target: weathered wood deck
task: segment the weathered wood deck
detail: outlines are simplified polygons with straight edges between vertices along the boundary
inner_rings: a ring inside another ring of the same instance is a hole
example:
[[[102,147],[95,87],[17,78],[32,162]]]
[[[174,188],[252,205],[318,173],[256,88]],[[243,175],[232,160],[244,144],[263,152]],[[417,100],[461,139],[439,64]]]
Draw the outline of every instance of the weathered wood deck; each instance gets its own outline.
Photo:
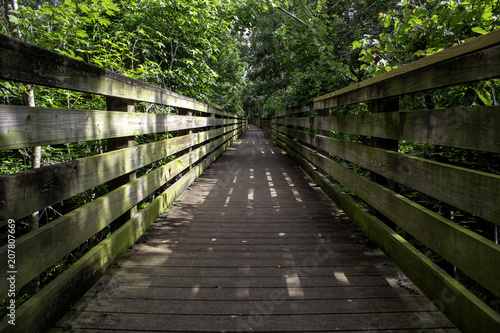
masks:
[[[315,184],[255,126],[251,128],[187,191],[173,209],[157,221],[142,243],[137,244],[115,266],[51,331],[175,332],[208,331],[212,332],[257,331],[305,332],[382,331],[456,332],[452,325],[427,298],[399,285],[397,270],[381,252],[368,246],[359,232],[347,222],[343,215]]]

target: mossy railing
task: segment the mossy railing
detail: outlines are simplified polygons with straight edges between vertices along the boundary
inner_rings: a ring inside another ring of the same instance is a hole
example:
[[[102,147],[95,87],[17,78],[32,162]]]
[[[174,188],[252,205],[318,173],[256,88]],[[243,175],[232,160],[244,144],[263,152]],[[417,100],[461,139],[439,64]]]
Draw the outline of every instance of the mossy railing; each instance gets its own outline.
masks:
[[[402,195],[403,192],[415,191],[465,212],[478,219],[491,230],[500,223],[500,176],[494,173],[402,153],[403,144],[424,144],[437,150],[448,147],[496,154],[500,153],[500,106],[469,106],[401,112],[399,108],[401,98],[427,91],[500,77],[500,31],[496,31],[389,72],[320,97],[261,121],[261,125],[288,154],[295,158],[335,202],[343,209],[368,237],[393,259],[397,265],[456,326],[465,332],[500,332],[500,315],[477,297],[403,238],[400,234],[408,234],[436,253],[487,290],[494,297],[500,297],[500,247],[494,240],[474,232]],[[345,191],[350,191],[364,202],[363,206]],[[350,114],[339,115],[346,107],[350,108]]]
[[[0,105],[0,149],[12,149],[95,140],[107,140],[108,152],[93,156],[0,177],[0,231],[7,234],[8,221],[18,221],[33,213],[105,183],[110,191],[98,198],[16,239],[14,248],[6,244],[0,247],[0,298],[7,298],[11,285],[5,282],[11,275],[15,276],[15,289],[18,290],[105,228],[113,224],[112,233],[15,311],[15,326],[8,324],[12,317],[6,316],[0,324],[0,331],[37,332],[46,330],[78,299],[91,287],[121,253],[131,246],[168,207],[247,127],[247,120],[195,100],[58,54],[5,36],[0,35],[0,79],[106,96],[107,110],[52,109],[21,106]],[[134,106],[138,101],[173,107],[178,112],[174,115],[135,113]],[[135,135],[170,134],[168,139],[135,145]],[[164,161],[161,166],[140,177],[135,178],[135,171],[160,160]],[[135,206],[159,190],[163,190],[146,208],[138,212]],[[7,259],[15,255],[15,262]]]

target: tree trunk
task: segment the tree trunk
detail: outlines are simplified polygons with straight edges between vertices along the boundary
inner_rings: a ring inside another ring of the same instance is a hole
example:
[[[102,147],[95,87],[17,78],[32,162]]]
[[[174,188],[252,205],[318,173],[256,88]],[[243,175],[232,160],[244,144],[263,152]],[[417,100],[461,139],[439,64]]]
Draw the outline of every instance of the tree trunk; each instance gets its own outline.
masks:
[[[36,146],[38,147],[33,147],[32,162],[31,169],[40,168],[41,164],[41,146]],[[34,96],[35,86],[33,85],[29,85],[26,92],[25,96],[25,104],[30,107],[35,107],[35,94]],[[36,210],[30,217],[28,222],[30,231],[36,230],[39,226],[39,216],[40,212]],[[38,291],[40,284],[40,277],[38,276],[32,280],[29,284],[29,288],[34,292]]]

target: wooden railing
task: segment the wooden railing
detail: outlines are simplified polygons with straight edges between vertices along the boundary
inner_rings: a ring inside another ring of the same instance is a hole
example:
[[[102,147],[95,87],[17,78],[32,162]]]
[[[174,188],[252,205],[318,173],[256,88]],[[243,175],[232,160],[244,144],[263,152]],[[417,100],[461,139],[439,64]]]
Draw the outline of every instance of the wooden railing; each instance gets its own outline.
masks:
[[[106,96],[108,111],[62,109],[0,105],[0,150],[106,139],[112,150],[102,154],[0,177],[0,226],[4,233],[9,220],[19,220],[37,211],[105,183],[112,187],[108,193],[15,240],[15,263],[8,260],[9,244],[0,247],[0,295],[5,299],[11,287],[6,281],[11,275],[15,275],[15,287],[17,291],[96,234],[125,215],[124,223],[74,264],[15,311],[15,326],[8,325],[9,316],[0,323],[0,331],[37,332],[46,329],[97,280],[121,253],[132,245],[157,218],[248,126],[245,119],[167,90],[161,89],[8,37],[0,35],[0,79],[15,81]],[[133,112],[135,102],[145,102],[175,107],[177,115],[160,115]],[[171,138],[135,146],[134,136],[153,133],[172,134]],[[133,207],[166,184],[170,186],[145,209],[139,212]],[[136,180],[134,171],[163,159],[171,160]]]
[[[500,223],[500,178],[498,174],[474,170],[398,152],[398,146],[403,141],[427,144],[433,147],[447,146],[485,152],[500,153],[500,106],[460,107],[438,110],[431,109],[403,112],[399,111],[399,98],[414,93],[466,83],[500,77],[500,31],[496,31],[389,72],[326,95],[262,120],[262,125],[279,145],[298,161],[334,201],[338,203],[367,236],[392,258],[399,268],[464,332],[500,332],[500,315],[484,303],[395,232],[396,227],[411,235],[496,296],[500,296],[500,246],[493,241],[471,231],[399,194],[399,190],[403,185],[484,220],[493,228]],[[337,110],[348,105],[365,111],[358,114],[338,115]],[[344,192],[348,189],[368,205],[364,207]],[[342,138],[348,134],[363,137],[359,141]],[[369,171],[369,177],[352,170],[356,168]]]

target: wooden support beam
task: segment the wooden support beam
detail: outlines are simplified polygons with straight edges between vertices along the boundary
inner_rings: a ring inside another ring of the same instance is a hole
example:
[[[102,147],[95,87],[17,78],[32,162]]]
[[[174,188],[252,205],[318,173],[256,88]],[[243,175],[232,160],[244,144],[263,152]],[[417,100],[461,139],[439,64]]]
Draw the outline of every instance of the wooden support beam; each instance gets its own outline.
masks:
[[[390,98],[386,98],[375,100],[368,102],[368,108],[370,113],[399,112],[399,97],[392,97]],[[372,147],[385,149],[391,151],[398,151],[398,140],[375,137],[371,137],[371,143]],[[398,194],[401,186],[391,179],[372,171],[370,173],[370,179],[375,182],[385,187],[389,188]],[[382,214],[372,207],[371,209],[371,213],[383,221],[392,228],[396,228],[396,224],[388,219]]]
[[[135,102],[132,100],[110,97],[106,98],[107,111],[118,111],[134,113]],[[133,147],[135,144],[135,136],[129,136],[127,137],[112,138],[107,140],[107,151],[118,150],[124,148]],[[109,192],[136,179],[136,171],[124,174],[112,180],[107,183]],[[111,229],[113,232],[137,213],[137,206],[135,206],[111,223]],[[98,168],[97,173],[102,172]]]

